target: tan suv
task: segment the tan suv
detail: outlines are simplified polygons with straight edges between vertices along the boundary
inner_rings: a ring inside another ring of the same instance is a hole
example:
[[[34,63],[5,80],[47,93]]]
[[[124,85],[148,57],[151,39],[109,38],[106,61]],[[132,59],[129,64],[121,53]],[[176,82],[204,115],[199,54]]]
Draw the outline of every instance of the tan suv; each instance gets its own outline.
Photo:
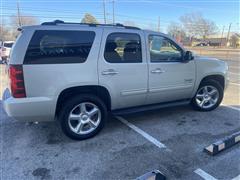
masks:
[[[227,80],[227,64],[221,60],[204,57],[193,56],[191,52],[187,51],[167,35],[157,32],[142,30],[135,27],[124,26],[120,24],[110,25],[67,23],[58,20],[41,24],[43,25],[23,27],[11,53],[9,68],[10,89],[5,89],[3,104],[7,114],[21,121],[52,121],[56,119],[60,122],[64,133],[68,136],[75,139],[85,139],[93,136],[101,130],[107,118],[108,112],[119,114],[135,112],[163,107],[190,103],[196,109],[203,111],[213,110],[221,103]]]

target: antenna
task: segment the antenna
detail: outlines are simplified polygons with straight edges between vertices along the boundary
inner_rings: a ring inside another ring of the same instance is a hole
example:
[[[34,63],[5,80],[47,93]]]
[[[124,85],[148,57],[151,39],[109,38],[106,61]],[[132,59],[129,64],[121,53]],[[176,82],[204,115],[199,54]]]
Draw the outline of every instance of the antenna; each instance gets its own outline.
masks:
[[[18,22],[19,26],[22,26],[20,14],[19,1],[20,0],[17,0],[17,10]]]

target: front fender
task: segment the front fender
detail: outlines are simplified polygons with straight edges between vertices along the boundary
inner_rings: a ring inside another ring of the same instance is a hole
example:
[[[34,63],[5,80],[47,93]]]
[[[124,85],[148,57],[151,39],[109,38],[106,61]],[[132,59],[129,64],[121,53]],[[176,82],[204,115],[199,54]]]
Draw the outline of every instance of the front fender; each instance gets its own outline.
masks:
[[[195,94],[200,84],[203,79],[209,76],[215,75],[219,75],[223,77],[224,77],[225,83],[226,84],[227,79],[227,75],[228,67],[226,62],[214,58],[202,57],[197,57],[195,58],[196,64],[196,80],[194,90],[192,96],[192,98]]]

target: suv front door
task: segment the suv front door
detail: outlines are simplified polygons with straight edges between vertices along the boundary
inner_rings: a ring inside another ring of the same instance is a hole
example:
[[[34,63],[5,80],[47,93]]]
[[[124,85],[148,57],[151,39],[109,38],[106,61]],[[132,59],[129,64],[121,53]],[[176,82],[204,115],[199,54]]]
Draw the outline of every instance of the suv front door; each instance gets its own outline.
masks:
[[[195,61],[184,62],[182,61],[184,52],[174,41],[168,38],[158,34],[155,35],[147,34],[148,48],[147,46],[148,51],[149,71],[149,91],[146,103],[149,104],[167,102],[175,101],[178,100],[191,98],[192,93],[195,81]]]
[[[110,93],[111,99],[111,103],[112,109],[117,109],[141,105],[145,103],[147,91],[148,70],[147,66],[145,48],[144,34],[142,31],[126,29],[116,29],[108,29],[106,28],[103,33],[100,53],[98,63],[99,84],[102,86],[107,88]]]

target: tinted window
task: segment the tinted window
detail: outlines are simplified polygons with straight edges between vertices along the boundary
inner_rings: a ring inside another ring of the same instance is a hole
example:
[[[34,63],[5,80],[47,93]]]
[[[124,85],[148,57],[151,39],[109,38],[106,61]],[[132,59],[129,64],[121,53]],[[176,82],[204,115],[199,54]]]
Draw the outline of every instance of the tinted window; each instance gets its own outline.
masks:
[[[175,43],[168,39],[164,37],[151,35],[150,37],[149,35],[149,45],[151,62],[170,62],[181,61],[182,59],[182,51]]]
[[[124,33],[112,33],[107,37],[104,55],[106,61],[112,63],[137,63],[142,62],[141,42],[140,37],[140,36],[136,34]]]
[[[67,63],[81,63],[85,62],[89,54],[92,45],[94,40],[95,34],[94,32],[86,31],[50,31],[40,30],[35,32],[31,40],[26,53],[24,63],[27,64],[44,64]]]

